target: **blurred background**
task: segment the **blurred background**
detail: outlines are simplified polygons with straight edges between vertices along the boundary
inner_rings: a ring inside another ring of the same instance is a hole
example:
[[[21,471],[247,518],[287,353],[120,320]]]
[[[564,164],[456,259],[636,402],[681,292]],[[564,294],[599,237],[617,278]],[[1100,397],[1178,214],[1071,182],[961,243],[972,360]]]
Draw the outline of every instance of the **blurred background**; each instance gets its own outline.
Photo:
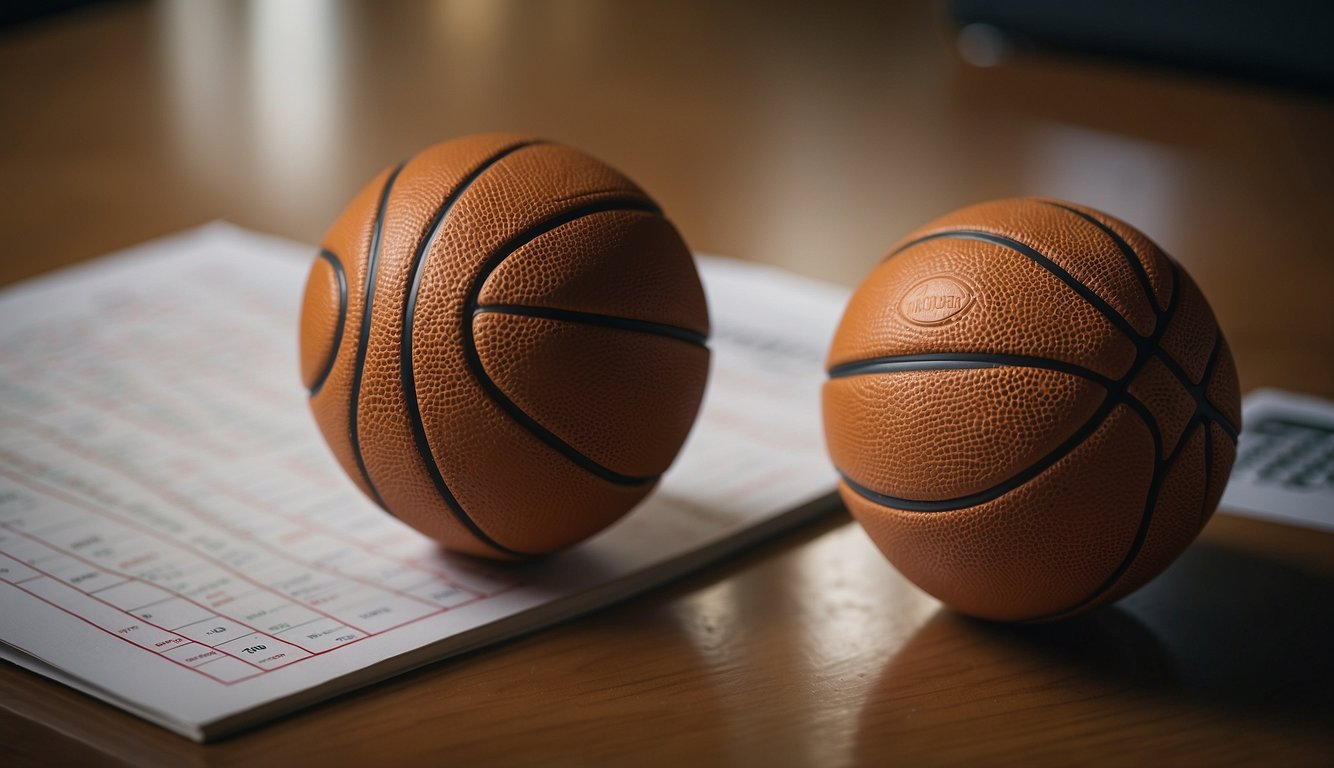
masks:
[[[314,245],[347,201],[378,171],[437,141],[477,131],[527,131],[578,147],[620,168],[655,197],[695,249],[769,264],[851,287],[903,236],[926,221],[972,202],[1021,194],[1059,197],[1095,206],[1139,226],[1184,264],[1208,297],[1238,361],[1243,392],[1265,384],[1334,398],[1334,247],[1334,3],[1323,0],[912,0],[793,2],[786,0],[362,0],[10,0],[0,5],[0,286],[219,218]],[[1064,628],[1007,630],[955,618],[903,583],[846,517],[828,521],[666,591],[461,662],[428,669],[208,753],[95,708],[70,691],[25,683],[4,701],[26,725],[11,742],[60,748],[71,765],[91,762],[73,729],[166,764],[260,764],[318,741],[382,759],[418,749],[439,715],[493,700],[510,712],[538,712],[515,742],[532,747],[590,711],[561,698],[574,691],[716,755],[780,754],[818,764],[826,754],[871,762],[896,750],[910,763],[966,762],[978,744],[1039,745],[1067,761],[1114,760],[1128,747],[1213,749],[1219,760],[1316,764],[1330,753],[1328,673],[1329,536],[1218,515],[1176,568],[1125,606]]]
[[[658,199],[694,249],[760,261],[851,286],[902,235],[933,217],[979,200],[1014,195],[1056,196],[1100,207],[1141,227],[1187,266],[1209,296],[1240,358],[1244,388],[1267,382],[1318,392],[1334,388],[1334,312],[1305,306],[1325,351],[1312,362],[1309,343],[1287,345],[1271,313],[1254,312],[1254,286],[1236,276],[1254,271],[1275,287],[1304,279],[1312,260],[1330,258],[1322,230],[1334,216],[1334,60],[1327,45],[1334,5],[1309,1],[1219,2],[968,2],[684,2],[465,0],[373,2],[182,0],[8,3],[0,30],[0,229],[7,235],[0,279],[10,281],[217,218],[314,244],[347,200],[378,170],[433,142],[476,131],[522,131],[574,145],[622,169]]]

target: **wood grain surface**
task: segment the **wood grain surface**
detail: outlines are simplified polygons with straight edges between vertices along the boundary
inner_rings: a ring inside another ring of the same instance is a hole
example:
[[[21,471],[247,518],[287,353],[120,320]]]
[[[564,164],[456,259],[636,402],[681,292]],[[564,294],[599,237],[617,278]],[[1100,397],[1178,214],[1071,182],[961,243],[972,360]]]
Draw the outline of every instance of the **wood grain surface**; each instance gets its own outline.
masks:
[[[659,201],[693,246],[853,286],[895,239],[932,217],[980,199],[1032,194],[1066,198],[1104,209],[1139,226],[1186,266],[1209,298],[1239,362],[1243,392],[1266,384],[1334,398],[1334,247],[1334,107],[1315,98],[1083,59],[1022,57],[982,70],[962,63],[939,7],[928,3],[493,2],[333,3],[291,2],[111,3],[0,31],[0,282],[11,282],[219,217],[313,243],[355,190],[382,167],[436,140],[482,130],[528,131],[579,147],[626,171]],[[954,616],[900,578],[842,514],[682,582],[586,618],[390,681],[214,745],[199,746],[25,671],[0,666],[0,763],[173,765],[372,764],[1118,764],[1333,764],[1334,536],[1221,516],[1165,575],[1111,609],[1059,626],[1011,628]]]

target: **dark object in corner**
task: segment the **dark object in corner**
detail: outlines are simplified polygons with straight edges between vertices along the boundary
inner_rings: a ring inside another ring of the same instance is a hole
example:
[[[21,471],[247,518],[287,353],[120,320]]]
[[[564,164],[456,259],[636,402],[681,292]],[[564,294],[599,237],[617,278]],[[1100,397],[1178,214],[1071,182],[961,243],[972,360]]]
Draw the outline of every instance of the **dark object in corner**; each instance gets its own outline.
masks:
[[[6,0],[0,3],[0,31],[11,31],[12,27],[87,6],[102,4],[108,0]]]
[[[1019,47],[1035,46],[1139,60],[1145,63],[1183,68],[1215,75],[1334,95],[1334,4],[1324,0],[1217,0],[1088,0],[1080,3],[1063,0],[948,0],[951,16],[958,25],[983,24],[996,28],[1010,43]]]

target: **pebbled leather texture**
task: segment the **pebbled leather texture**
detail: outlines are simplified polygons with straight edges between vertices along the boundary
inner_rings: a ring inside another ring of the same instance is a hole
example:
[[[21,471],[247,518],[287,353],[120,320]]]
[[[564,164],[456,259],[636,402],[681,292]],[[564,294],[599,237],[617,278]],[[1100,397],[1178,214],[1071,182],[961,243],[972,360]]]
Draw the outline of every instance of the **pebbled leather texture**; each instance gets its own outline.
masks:
[[[300,360],[302,380],[307,389],[317,393],[330,371],[334,348],[340,344],[344,327],[346,304],[346,280],[341,263],[331,254],[324,252],[313,264],[309,273],[302,304],[302,343],[300,347]]]
[[[584,539],[620,518],[650,491],[678,452],[699,410],[709,365],[707,308],[692,257],[676,230],[638,186],[600,162],[566,147],[516,135],[484,134],[443,142],[380,174],[352,201],[328,232],[321,246],[345,265],[347,297],[341,342],[333,350],[328,258],[317,259],[311,271],[300,331],[303,379],[329,349],[333,357],[324,386],[310,398],[313,413],[335,456],[362,490],[396,516],[454,551],[510,559],[553,552]]]
[[[1097,210],[1055,200],[1011,199],[971,206],[936,220],[903,239],[854,293],[830,349],[823,404],[827,447],[843,478],[839,491],[852,512],[888,559],[914,583],[961,612],[994,620],[1041,621],[1072,616],[1123,597],[1164,570],[1197,535],[1219,502],[1234,456],[1241,407],[1235,365],[1208,303],[1188,275],[1141,232]]]

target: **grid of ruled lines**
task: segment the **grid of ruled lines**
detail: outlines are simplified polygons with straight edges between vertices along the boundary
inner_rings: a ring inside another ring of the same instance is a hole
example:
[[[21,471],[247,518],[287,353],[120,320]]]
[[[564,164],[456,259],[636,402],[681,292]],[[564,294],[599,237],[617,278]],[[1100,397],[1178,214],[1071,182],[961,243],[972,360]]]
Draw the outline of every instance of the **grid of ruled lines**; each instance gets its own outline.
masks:
[[[258,381],[237,371],[291,369],[292,297],[235,282],[203,263],[194,268],[196,280],[171,280],[172,292],[150,284],[126,288],[92,312],[33,334],[0,336],[8,352],[0,378],[0,580],[128,643],[225,684],[245,680],[512,589],[514,578],[465,561],[442,558],[432,544],[346,491],[348,483],[326,454],[311,452],[310,421],[296,381]],[[224,335],[193,321],[207,302],[221,302],[237,316]]]

